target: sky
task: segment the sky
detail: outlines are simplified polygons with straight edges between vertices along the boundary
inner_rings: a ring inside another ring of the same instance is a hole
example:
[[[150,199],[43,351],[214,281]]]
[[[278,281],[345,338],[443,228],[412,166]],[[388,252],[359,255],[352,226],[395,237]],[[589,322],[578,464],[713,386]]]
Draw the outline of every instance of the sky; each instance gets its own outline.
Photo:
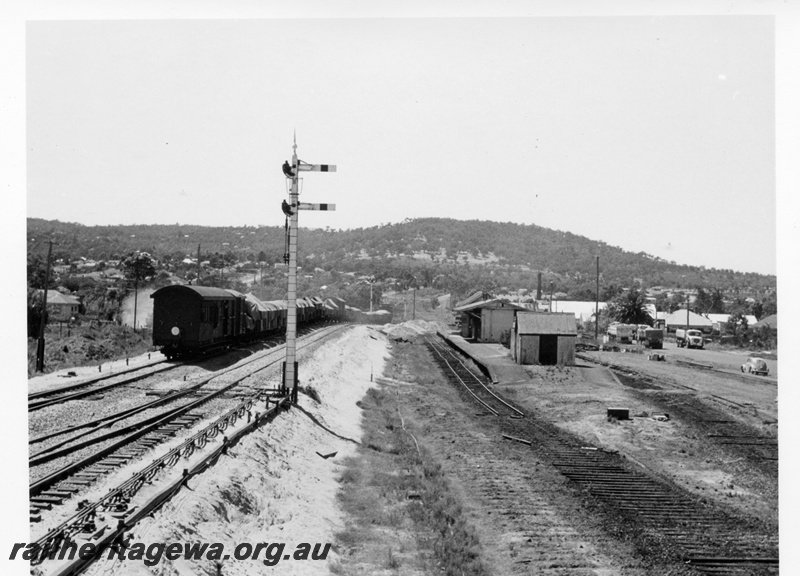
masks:
[[[336,174],[305,174],[302,201],[336,203],[337,212],[301,214],[301,226],[347,229],[430,216],[536,224],[687,264],[776,274],[775,16],[605,15],[552,17],[319,18],[51,20],[26,23],[27,216],[93,225],[124,224],[279,225],[284,221],[280,206],[288,188],[279,166],[290,157],[295,133],[300,160],[338,165]]]
[[[287,190],[280,164],[291,157],[294,133],[302,161],[337,165],[337,173],[304,173],[302,201],[336,203],[336,212],[301,212],[301,226],[344,229],[432,216],[536,224],[687,264],[778,275],[782,319],[796,316],[800,274],[797,264],[800,114],[800,0],[576,1],[527,0],[404,2],[307,0],[281,4],[251,0],[30,1],[0,3],[0,127],[3,241],[9,260],[2,283],[7,302],[25,299],[26,216],[91,224],[283,225],[280,204]],[[24,305],[8,307],[0,342],[6,372],[5,405],[18,407],[18,418],[4,419],[3,439],[23,438],[26,430],[25,379]],[[13,441],[3,445],[5,467],[20,473],[2,475],[4,521],[0,527],[0,551],[26,539],[25,446]],[[800,425],[786,418],[800,402],[795,388],[782,386],[781,486],[791,485],[800,475],[800,459],[791,456]],[[791,356],[800,344],[794,330],[782,330],[779,351],[783,381],[794,381]],[[783,491],[781,529],[786,544],[800,527],[794,501]],[[800,565],[800,551],[782,546],[782,565]],[[2,573],[27,574],[25,563],[4,561]]]

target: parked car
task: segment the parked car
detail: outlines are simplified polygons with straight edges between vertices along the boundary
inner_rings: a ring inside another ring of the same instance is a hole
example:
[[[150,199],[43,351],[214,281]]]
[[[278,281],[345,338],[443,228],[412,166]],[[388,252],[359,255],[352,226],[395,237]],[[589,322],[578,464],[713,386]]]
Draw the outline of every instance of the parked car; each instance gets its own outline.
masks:
[[[754,357],[750,357],[741,367],[741,371],[746,373],[768,375],[769,369],[767,365],[765,360],[760,358]]]

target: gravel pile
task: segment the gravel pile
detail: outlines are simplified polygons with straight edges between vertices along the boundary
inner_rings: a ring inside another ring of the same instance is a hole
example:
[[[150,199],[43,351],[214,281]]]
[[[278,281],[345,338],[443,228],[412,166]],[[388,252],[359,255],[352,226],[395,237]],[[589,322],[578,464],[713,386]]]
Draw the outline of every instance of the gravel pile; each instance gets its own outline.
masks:
[[[439,329],[439,325],[435,322],[431,322],[423,320],[413,320],[398,324],[389,324],[381,326],[379,330],[393,340],[410,340],[419,335],[424,334],[433,334]]]

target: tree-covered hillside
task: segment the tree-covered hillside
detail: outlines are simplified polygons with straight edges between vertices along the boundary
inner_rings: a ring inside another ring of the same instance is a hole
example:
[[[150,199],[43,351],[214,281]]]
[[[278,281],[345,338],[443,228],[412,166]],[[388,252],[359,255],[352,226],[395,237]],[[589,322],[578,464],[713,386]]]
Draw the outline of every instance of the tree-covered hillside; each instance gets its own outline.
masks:
[[[776,290],[776,276],[676,264],[641,252],[634,254],[597,240],[531,225],[482,221],[463,221],[441,218],[422,218],[395,224],[350,230],[302,229],[299,242],[300,262],[307,269],[322,268],[328,271],[368,274],[380,278],[395,277],[403,284],[432,285],[457,294],[480,288],[493,290],[535,288],[538,271],[542,271],[546,289],[552,281],[555,290],[574,298],[593,299],[595,288],[595,256],[599,254],[603,287],[627,286],[718,289],[739,294],[757,294]],[[284,227],[210,227],[186,225],[138,225],[92,226],[28,218],[29,253],[46,255],[46,240],[55,240],[53,258],[65,262],[83,258],[99,261],[121,258],[132,250],[144,250],[163,262],[196,257],[199,244],[202,261],[222,257],[228,264],[261,261],[271,264],[282,262],[285,248]]]

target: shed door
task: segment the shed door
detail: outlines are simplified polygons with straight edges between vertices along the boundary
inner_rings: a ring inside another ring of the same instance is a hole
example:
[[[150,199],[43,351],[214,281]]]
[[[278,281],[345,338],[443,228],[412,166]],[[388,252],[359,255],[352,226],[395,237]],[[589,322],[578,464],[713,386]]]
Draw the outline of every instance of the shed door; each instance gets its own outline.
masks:
[[[557,364],[558,339],[557,335],[540,335],[539,340],[539,363],[543,365],[553,365]]]

